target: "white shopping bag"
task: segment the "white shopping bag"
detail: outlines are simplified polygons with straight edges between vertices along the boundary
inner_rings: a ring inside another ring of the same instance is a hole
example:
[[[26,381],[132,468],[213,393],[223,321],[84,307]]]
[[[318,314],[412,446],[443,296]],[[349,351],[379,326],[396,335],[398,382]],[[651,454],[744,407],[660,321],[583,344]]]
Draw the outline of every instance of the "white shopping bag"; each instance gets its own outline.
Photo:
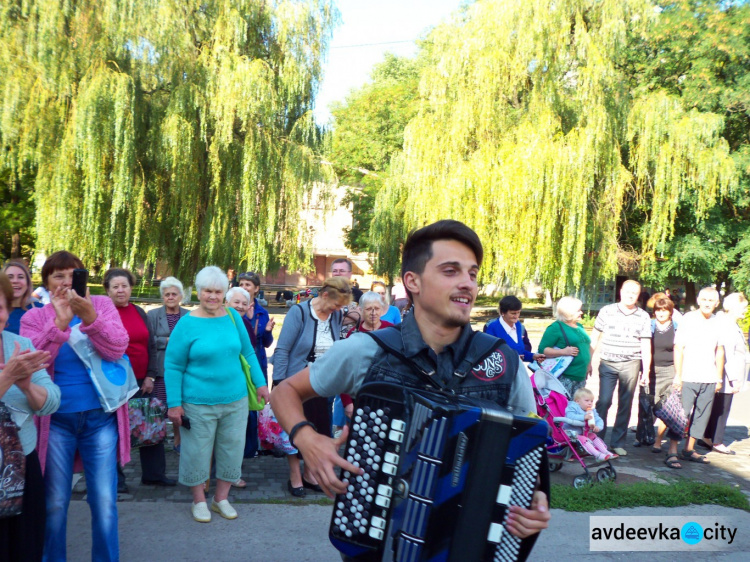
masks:
[[[87,335],[82,333],[78,325],[71,328],[71,334],[68,342],[71,347],[85,365],[99,397],[100,403],[105,412],[112,413],[128,402],[131,397],[136,394],[139,388],[130,362],[126,354],[116,361],[109,361],[102,358],[96,350]]]

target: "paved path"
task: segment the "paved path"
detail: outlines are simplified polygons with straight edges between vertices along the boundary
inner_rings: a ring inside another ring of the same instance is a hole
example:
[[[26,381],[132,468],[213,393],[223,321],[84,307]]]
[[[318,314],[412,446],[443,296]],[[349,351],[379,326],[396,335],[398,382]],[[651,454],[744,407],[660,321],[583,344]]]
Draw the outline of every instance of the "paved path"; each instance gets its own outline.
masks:
[[[122,561],[147,562],[161,560],[192,562],[212,561],[325,562],[340,560],[337,552],[330,544],[327,537],[330,508],[321,506],[267,505],[236,505],[239,515],[238,520],[228,521],[215,516],[209,525],[192,522],[186,504],[167,502],[156,506],[141,502],[119,503],[121,556]],[[589,519],[591,515],[620,516],[716,516],[728,518],[739,530],[736,540],[729,550],[720,553],[662,552],[637,552],[641,559],[651,562],[672,562],[677,559],[692,561],[720,560],[736,562],[747,561],[750,550],[750,513],[721,507],[690,506],[683,508],[639,508],[597,512],[590,514],[553,511],[550,529],[543,533],[530,557],[531,561],[555,561],[582,560],[593,562],[634,559],[632,553],[610,552],[589,552]],[[72,503],[69,514],[68,559],[72,561],[84,561],[90,558],[90,520],[88,507],[81,501]]]

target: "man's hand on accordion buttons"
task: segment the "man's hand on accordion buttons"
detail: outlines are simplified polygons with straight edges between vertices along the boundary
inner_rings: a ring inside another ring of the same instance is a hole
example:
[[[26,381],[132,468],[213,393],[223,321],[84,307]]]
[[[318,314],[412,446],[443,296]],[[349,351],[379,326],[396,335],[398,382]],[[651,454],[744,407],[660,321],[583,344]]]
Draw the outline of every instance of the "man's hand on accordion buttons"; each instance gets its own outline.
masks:
[[[506,525],[509,532],[514,535],[521,538],[525,538],[537,533],[544,529],[548,528],[551,516],[546,495],[541,491],[535,491],[530,509],[525,509],[518,506],[511,506]]]
[[[294,439],[305,461],[305,472],[310,471],[325,493],[332,499],[335,494],[346,492],[346,484],[337,477],[335,470],[336,466],[355,474],[362,474],[363,470],[346,461],[338,453],[342,444],[346,443],[349,433],[348,426],[344,426],[342,433],[336,440],[320,434],[307,427],[302,429]]]

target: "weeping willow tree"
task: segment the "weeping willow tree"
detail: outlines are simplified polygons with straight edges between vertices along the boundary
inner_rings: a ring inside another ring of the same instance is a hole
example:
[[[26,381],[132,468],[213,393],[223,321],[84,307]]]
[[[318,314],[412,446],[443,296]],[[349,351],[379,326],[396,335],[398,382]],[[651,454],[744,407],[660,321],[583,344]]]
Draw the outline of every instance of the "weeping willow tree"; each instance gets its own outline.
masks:
[[[616,275],[621,221],[627,206],[639,205],[647,217],[641,229],[643,260],[654,259],[655,248],[671,236],[678,203],[687,193],[697,197],[696,213],[705,213],[717,194],[725,191],[736,181],[727,143],[722,137],[723,119],[717,115],[684,110],[679,101],[656,88],[634,95],[619,59],[629,41],[646,35],[660,13],[647,1],[556,0],[480,0],[429,35],[423,47],[428,61],[420,77],[420,110],[406,128],[403,153],[393,161],[393,174],[377,199],[370,240],[376,252],[376,267],[381,273],[397,269],[398,243],[410,229],[441,218],[456,218],[475,228],[485,244],[484,281],[507,280],[518,285],[533,278],[557,295]]]
[[[316,154],[320,139],[310,112],[321,75],[321,62],[339,13],[328,0],[11,0],[0,6],[0,172],[33,186],[36,205],[37,248],[46,252],[63,248],[76,252],[88,262],[128,262],[163,259],[183,278],[205,263],[234,264],[265,270],[283,263],[293,269],[307,267],[311,261],[309,231],[297,218],[315,182],[331,180],[332,174]]]

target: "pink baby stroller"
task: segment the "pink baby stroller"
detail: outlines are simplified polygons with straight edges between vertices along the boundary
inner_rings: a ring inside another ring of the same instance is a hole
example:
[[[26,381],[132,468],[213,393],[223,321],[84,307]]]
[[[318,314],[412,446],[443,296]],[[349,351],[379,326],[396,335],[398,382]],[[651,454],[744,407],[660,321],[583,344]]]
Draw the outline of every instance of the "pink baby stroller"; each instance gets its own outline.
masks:
[[[585,472],[574,477],[573,486],[578,489],[594,482],[590,468],[606,464],[596,471],[596,481],[601,482],[616,479],[617,473],[609,460],[592,462],[588,466],[584,458],[593,459],[591,455],[584,450],[573,436],[563,429],[563,423],[575,423],[565,417],[566,408],[570,398],[562,384],[551,374],[539,368],[532,376],[531,379],[537,405],[537,414],[544,419],[552,429],[547,448],[550,472],[560,471],[565,463],[575,457]]]

